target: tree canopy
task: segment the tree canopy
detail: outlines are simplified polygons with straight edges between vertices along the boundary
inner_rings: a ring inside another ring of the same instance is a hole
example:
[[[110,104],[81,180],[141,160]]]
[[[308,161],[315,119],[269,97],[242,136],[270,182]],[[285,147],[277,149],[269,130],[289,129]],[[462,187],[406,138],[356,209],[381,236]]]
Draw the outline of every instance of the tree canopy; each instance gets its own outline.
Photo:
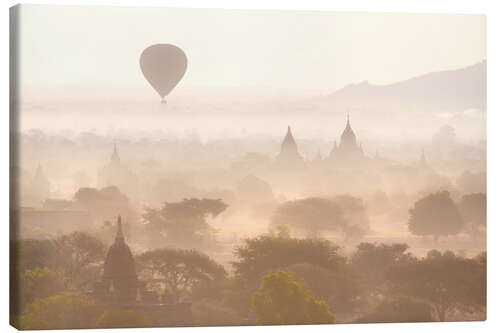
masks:
[[[164,301],[172,301],[176,302],[183,298],[187,297],[194,287],[200,284],[210,283],[223,278],[227,275],[224,268],[206,255],[194,250],[186,250],[165,248],[148,251],[138,256],[136,259],[139,276],[144,277],[153,288],[163,293],[171,294],[172,299]]]
[[[328,324],[335,323],[335,316],[330,312],[327,304],[323,300],[318,302],[303,280],[295,281],[292,276],[292,273],[278,270],[263,277],[260,289],[252,295],[252,309],[257,315],[257,324],[266,325],[295,324]]]
[[[42,268],[36,268],[32,270],[27,269],[20,275],[19,286],[20,295],[18,295],[22,310],[26,304],[32,303],[35,299],[49,297],[65,290],[66,288],[66,279],[63,272],[56,272],[46,267]]]
[[[453,200],[452,200],[448,191],[444,191],[431,194],[415,202],[414,207],[410,209],[409,228],[410,232],[416,235],[426,236],[427,235],[433,235],[436,239],[440,236],[454,235],[459,233],[462,229],[464,223],[459,211]]]
[[[27,330],[58,329],[74,329],[93,328],[99,312],[98,308],[90,297],[77,293],[66,292],[44,298],[39,298],[27,306],[25,313],[19,318],[18,325],[20,329]]]
[[[101,189],[91,188],[80,188],[74,195],[73,200],[75,207],[85,210],[93,217],[94,221],[101,222],[107,220],[114,220],[118,214],[119,215],[123,216],[125,221],[135,221],[138,217],[136,212],[132,206],[128,197],[120,191],[119,187],[113,186],[109,186]]]
[[[406,252],[408,248],[408,244],[396,243],[390,245],[386,244],[370,243],[365,242],[358,244],[357,248],[351,258],[351,264],[353,268],[370,288],[380,289],[383,285],[385,271],[391,266],[395,264],[405,262],[414,258]]]
[[[466,223],[469,223],[472,228],[477,229],[486,227],[487,203],[486,193],[474,193],[470,194],[464,195],[459,203],[458,207]]]
[[[436,250],[428,251],[427,257],[416,261],[407,262],[392,266],[386,273],[387,279],[391,282],[395,292],[426,300],[432,305],[440,321],[445,321],[448,313],[455,309],[459,309],[469,311],[475,307],[477,298],[470,293],[474,290],[475,284],[479,282],[478,280],[481,276],[482,268],[478,260],[459,257],[449,250],[443,253]]]
[[[228,206],[221,200],[191,198],[178,202],[165,202],[162,208],[158,210],[157,209],[147,208],[143,217],[146,222],[146,230],[154,243],[166,243],[181,247],[187,247],[198,246],[204,243],[209,243],[213,241],[214,230],[207,222],[207,216],[216,217],[224,211]]]
[[[259,279],[263,274],[275,269],[299,263],[308,263],[336,271],[345,265],[346,259],[338,253],[340,248],[329,241],[324,239],[314,238],[302,238],[279,237],[272,235],[262,235],[258,237],[246,239],[244,244],[235,249],[235,254],[237,261],[232,262],[233,267],[236,275],[248,280],[252,280]]]
[[[272,225],[286,225],[304,231],[310,236],[318,236],[323,232],[342,231],[347,238],[358,237],[363,235],[369,227],[369,223],[366,214],[364,205],[360,199],[347,195],[343,195],[330,198],[311,197],[303,199],[285,202],[277,207],[271,219]]]
[[[81,278],[82,271],[91,265],[92,265],[101,263],[104,259],[106,251],[106,247],[101,241],[85,232],[73,232],[73,233],[61,236],[55,240],[55,248],[59,255],[60,261],[59,265],[65,272],[71,287],[80,287],[74,284]]]
[[[423,301],[405,296],[400,296],[398,297],[394,297],[382,300],[375,308],[373,311],[359,318],[354,322],[359,323],[384,323],[407,322],[428,322],[433,321],[432,314],[432,307],[427,303]]]

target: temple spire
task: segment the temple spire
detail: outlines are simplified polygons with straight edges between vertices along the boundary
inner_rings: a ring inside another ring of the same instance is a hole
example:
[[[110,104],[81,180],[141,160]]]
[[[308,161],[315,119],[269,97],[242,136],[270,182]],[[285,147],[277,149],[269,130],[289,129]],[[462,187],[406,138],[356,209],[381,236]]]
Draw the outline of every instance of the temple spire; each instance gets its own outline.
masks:
[[[423,166],[424,165],[427,163],[424,149],[422,149],[421,153],[420,162]]]
[[[120,158],[118,154],[117,147],[116,143],[114,143],[114,145],[113,152],[111,157],[110,164],[113,166],[118,166],[120,163]]]
[[[119,214],[117,221],[117,232],[116,236],[115,241],[118,241],[120,238],[123,242],[124,238],[123,232],[122,228],[121,217]]]

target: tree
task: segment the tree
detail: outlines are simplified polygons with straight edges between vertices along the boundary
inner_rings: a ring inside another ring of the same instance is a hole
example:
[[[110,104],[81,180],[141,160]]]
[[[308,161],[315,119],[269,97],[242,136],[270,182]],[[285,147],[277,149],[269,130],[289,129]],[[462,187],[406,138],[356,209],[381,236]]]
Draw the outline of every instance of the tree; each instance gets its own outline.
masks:
[[[366,207],[362,199],[349,195],[338,195],[330,199],[334,202],[338,204],[341,208],[344,216],[347,221],[347,226],[343,230],[347,238],[359,237],[364,235],[370,228],[368,216],[366,211]],[[352,230],[357,228],[356,233],[351,233],[350,230]]]
[[[73,233],[61,236],[55,241],[55,246],[61,261],[59,265],[65,272],[68,279],[69,286],[74,287],[80,287],[75,285],[82,272],[87,268],[92,265],[98,264],[104,260],[105,252],[105,245],[98,239],[84,232],[73,232]]]
[[[459,212],[457,207],[452,199],[448,190],[431,194],[417,201],[412,209],[410,209],[409,228],[411,233],[422,236],[433,235],[436,241],[439,236],[455,235],[461,231],[464,223],[462,217]]]
[[[324,239],[312,238],[301,239],[299,238],[279,237],[272,235],[262,235],[258,237],[246,239],[244,245],[238,247],[234,250],[237,260],[231,263],[235,271],[236,276],[248,281],[254,281],[261,278],[262,274],[268,273],[269,271],[299,263],[309,263],[335,271],[345,266],[346,259],[338,253],[339,247]]]
[[[143,216],[147,223],[145,227],[153,242],[165,244],[165,241],[173,245],[183,247],[195,245],[198,246],[201,244],[213,241],[214,230],[206,221],[209,216],[216,217],[224,211],[228,207],[222,200],[202,199],[193,198],[174,203],[165,202],[163,207],[159,210],[148,208]]]
[[[277,207],[271,219],[272,225],[287,225],[304,231],[309,235],[314,237],[318,236],[323,232],[342,231],[347,238],[357,238],[363,236],[368,229],[369,224],[364,205],[362,201],[358,198],[346,195],[341,195],[331,199],[312,197],[304,199],[285,202]]]
[[[398,297],[388,298],[379,303],[372,312],[356,320],[355,323],[384,323],[407,322],[428,322],[433,321],[432,314],[432,307],[425,302],[412,298],[404,296],[400,296]]]
[[[481,312],[485,313],[486,309],[487,289],[487,267],[486,252],[482,252],[473,259],[477,262],[479,268],[476,273],[472,283],[469,287],[467,294],[471,302],[472,308],[480,311]]]
[[[320,295],[339,318],[341,312],[342,314],[353,313],[359,304],[359,299],[363,291],[359,283],[358,278],[347,269],[337,272],[324,268],[320,266],[306,263],[301,263],[283,267],[282,270],[293,273],[293,276],[304,281],[315,295]]]
[[[391,282],[394,292],[422,299],[428,302],[432,305],[440,321],[445,321],[447,313],[453,310],[460,310],[471,311],[475,304],[474,297],[471,297],[471,288],[477,281],[477,277],[480,276],[481,266],[477,260],[459,257],[449,250],[443,253],[436,250],[428,251],[427,257],[416,261],[405,262],[391,267],[386,274],[387,279]]]
[[[164,248],[146,252],[138,256],[136,260],[139,274],[145,280],[153,287],[161,292],[171,294],[174,302],[178,302],[182,297],[187,297],[195,286],[202,284],[208,284],[221,279],[224,279],[226,275],[225,269],[206,255],[194,250],[185,250]]]
[[[32,303],[27,306],[25,313],[19,319],[17,324],[19,329],[28,330],[55,329],[74,329],[93,328],[94,324],[99,313],[98,308],[93,300],[89,297],[85,295],[77,293],[64,292],[53,296],[37,299]]]
[[[121,192],[119,188],[115,186],[109,186],[101,189],[91,188],[80,188],[74,195],[73,199],[75,206],[88,212],[93,217],[94,221],[101,222],[107,220],[111,220],[115,219],[117,215],[121,215],[127,221],[135,221],[138,217],[127,196]]]
[[[411,260],[413,257],[406,252],[408,248],[408,244],[397,243],[389,245],[385,244],[369,243],[364,242],[359,244],[350,261],[353,268],[359,275],[366,285],[370,288],[372,292],[380,293],[385,279],[384,275],[387,269],[393,265]]]
[[[149,327],[152,325],[149,319],[143,315],[135,312],[131,310],[115,309],[107,310],[97,319],[96,326],[98,328],[132,328]]]
[[[14,240],[10,242],[10,255],[11,259],[10,262],[12,267],[15,271],[22,272],[26,269],[31,269],[47,267],[53,269],[57,269],[58,267],[57,253],[54,240],[22,239],[24,240]]]
[[[9,256],[10,254],[9,269],[10,281],[9,285],[10,309],[10,314],[14,316],[20,315],[23,312],[25,304],[25,296],[26,288],[21,286],[20,281],[23,281],[23,275],[26,270],[32,270],[41,269],[46,267],[52,270],[57,270],[59,266],[57,265],[58,261],[57,252],[55,251],[54,242],[50,240],[40,240],[28,239],[26,240],[14,240],[10,241],[10,247]]]
[[[36,268],[32,270],[28,269],[21,274],[19,282],[20,286],[20,295],[16,296],[19,297],[23,308],[27,304],[32,303],[35,299],[49,297],[65,290],[65,277],[63,272],[56,272],[46,267],[42,268]]]
[[[311,198],[285,202],[277,207],[271,219],[272,225],[287,225],[305,231],[308,235],[317,236],[322,231],[335,231],[340,230],[348,224],[344,217],[340,206],[332,201],[327,199],[311,197]]]
[[[252,295],[252,309],[257,315],[257,324],[266,325],[295,324],[328,324],[335,323],[335,316],[329,311],[328,306],[325,302],[316,300],[314,296],[303,280],[295,281],[292,276],[292,273],[281,271],[269,274],[263,277],[260,289]]]
[[[486,226],[487,204],[486,193],[475,193],[473,194],[464,195],[459,203],[458,207],[460,212],[468,226],[473,236],[477,235],[480,231],[485,230]]]

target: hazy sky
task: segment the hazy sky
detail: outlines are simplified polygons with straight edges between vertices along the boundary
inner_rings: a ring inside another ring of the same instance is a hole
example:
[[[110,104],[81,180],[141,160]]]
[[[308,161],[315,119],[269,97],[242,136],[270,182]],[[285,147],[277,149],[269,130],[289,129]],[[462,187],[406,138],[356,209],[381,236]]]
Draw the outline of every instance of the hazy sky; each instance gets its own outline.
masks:
[[[486,59],[486,17],[478,15],[402,14],[222,10],[218,9],[186,9],[23,5],[21,13],[21,82],[24,87],[91,86],[119,88],[143,86],[148,87],[139,68],[139,57],[143,49],[152,44],[161,43],[175,44],[184,50],[188,58],[188,69],[181,83],[185,87],[207,86],[216,87],[271,87],[281,89],[307,89],[331,91],[350,83],[367,80],[373,83],[384,84],[432,71],[464,67]]]

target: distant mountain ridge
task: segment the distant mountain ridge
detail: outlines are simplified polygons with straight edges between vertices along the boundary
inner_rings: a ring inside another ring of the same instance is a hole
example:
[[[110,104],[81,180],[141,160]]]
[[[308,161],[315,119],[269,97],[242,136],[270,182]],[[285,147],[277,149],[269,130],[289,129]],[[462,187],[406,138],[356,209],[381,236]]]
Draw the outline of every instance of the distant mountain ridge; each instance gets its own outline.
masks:
[[[486,59],[481,62],[461,69],[432,72],[388,85],[374,85],[366,82],[348,85],[327,96],[327,100],[334,103],[350,105],[393,105],[408,106],[455,111],[462,111],[469,108],[486,109]]]

